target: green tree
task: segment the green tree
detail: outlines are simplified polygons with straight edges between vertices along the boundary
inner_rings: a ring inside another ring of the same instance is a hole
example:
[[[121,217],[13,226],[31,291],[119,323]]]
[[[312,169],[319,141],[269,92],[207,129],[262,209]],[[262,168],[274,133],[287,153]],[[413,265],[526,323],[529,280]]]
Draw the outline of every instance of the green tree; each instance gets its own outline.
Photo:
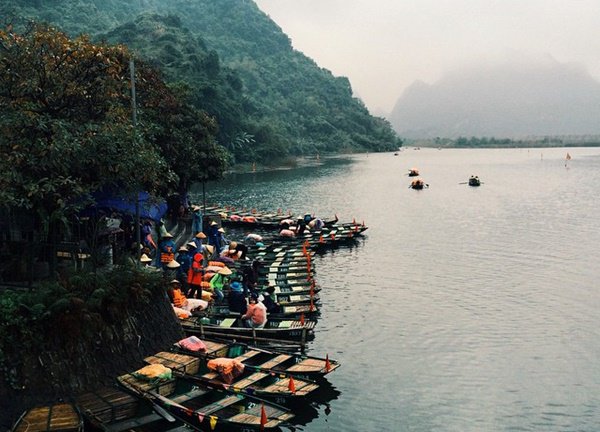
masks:
[[[143,111],[140,117],[142,132],[148,141],[155,143],[168,166],[176,176],[173,183],[169,183],[170,189],[175,189],[182,197],[186,196],[188,190],[193,182],[213,180],[220,178],[229,163],[229,156],[225,149],[217,143],[215,138],[218,128],[216,120],[186,101],[190,96],[190,88],[185,84],[167,86],[156,72],[150,69],[145,69],[145,74],[141,77],[140,97],[143,102]]]
[[[10,26],[0,31],[0,155],[0,169],[3,174],[0,178],[0,202],[9,209],[25,211],[34,216],[38,240],[55,245],[61,238],[66,219],[89,202],[92,193],[105,188],[117,188],[125,194],[143,189],[155,194],[176,178],[161,154],[159,147],[145,139],[143,133],[136,136],[131,124],[131,108],[128,66],[130,55],[123,46],[110,46],[92,43],[85,35],[71,40],[63,33],[44,25],[33,25],[21,34],[16,34]],[[49,255],[52,265],[56,255],[52,251]]]

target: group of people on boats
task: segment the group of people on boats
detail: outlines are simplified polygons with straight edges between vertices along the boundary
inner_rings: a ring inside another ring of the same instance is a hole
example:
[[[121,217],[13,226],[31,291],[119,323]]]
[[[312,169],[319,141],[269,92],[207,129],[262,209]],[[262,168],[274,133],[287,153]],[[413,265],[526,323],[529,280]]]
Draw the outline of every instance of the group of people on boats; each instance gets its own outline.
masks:
[[[207,309],[210,304],[227,305],[230,311],[238,313],[247,327],[261,328],[265,325],[267,314],[280,311],[280,305],[275,301],[273,288],[259,294],[259,271],[262,263],[260,259],[248,260],[248,247],[241,241],[231,241],[225,237],[225,230],[212,220],[209,224],[209,236],[201,231],[195,232],[193,238],[177,249],[172,235],[166,231],[162,232],[158,248],[157,258],[154,262],[160,265],[151,266],[153,260],[144,253],[140,259],[141,264],[149,270],[162,271],[164,278],[168,283],[167,293],[177,316],[181,318],[186,318],[197,312]],[[263,239],[258,235],[249,233],[245,237],[256,244]],[[236,261],[241,261],[242,266],[233,266]]]
[[[322,219],[306,213],[304,216],[299,217],[295,220],[287,218],[280,221],[280,236],[285,237],[295,237],[303,235],[306,231],[319,231],[323,229],[326,223]],[[336,214],[333,223],[339,221]]]

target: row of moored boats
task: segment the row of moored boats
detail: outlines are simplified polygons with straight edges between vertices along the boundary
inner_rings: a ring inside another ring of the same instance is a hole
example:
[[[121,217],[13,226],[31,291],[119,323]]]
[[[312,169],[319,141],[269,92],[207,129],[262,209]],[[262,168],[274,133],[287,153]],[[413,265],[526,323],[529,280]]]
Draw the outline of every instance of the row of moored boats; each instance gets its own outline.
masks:
[[[299,236],[282,239],[278,234],[281,220],[289,219],[290,215],[235,211],[230,207],[214,207],[206,210],[219,215],[221,222],[234,232],[237,227],[244,231],[261,232],[261,242],[248,248],[248,260],[260,260],[259,286],[263,289],[271,286],[282,310],[269,316],[263,329],[245,327],[236,313],[230,312],[226,304],[210,305],[203,313],[180,320],[186,337],[173,345],[171,349],[146,357],[138,369],[118,377],[115,386],[105,387],[78,396],[73,401],[27,410],[14,426],[13,431],[31,432],[41,430],[65,431],[96,430],[116,432],[127,431],[145,431],[182,432],[192,430],[271,430],[307,423],[312,415],[318,415],[317,407],[330,401],[340,395],[325,377],[341,365],[327,355],[321,357],[305,354],[306,343],[314,338],[319,313],[321,287],[316,283],[312,255],[329,247],[351,244],[368,228],[362,223],[340,223],[336,220],[327,221],[319,230],[307,230]],[[235,270],[245,263],[233,261],[227,264]],[[242,222],[243,215],[251,215],[254,219],[245,218]]]

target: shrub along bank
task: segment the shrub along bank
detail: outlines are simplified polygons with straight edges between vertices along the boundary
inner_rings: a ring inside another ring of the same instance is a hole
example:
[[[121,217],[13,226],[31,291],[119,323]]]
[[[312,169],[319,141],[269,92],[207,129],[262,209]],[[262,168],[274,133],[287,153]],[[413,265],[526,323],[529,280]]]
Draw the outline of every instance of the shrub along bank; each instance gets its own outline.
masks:
[[[181,328],[166,297],[165,283],[159,273],[145,271],[132,267],[119,267],[107,272],[81,272],[26,291],[3,289],[0,295],[0,430],[8,428],[26,408],[63,399],[68,400],[78,393],[91,390],[105,384],[113,385],[116,376],[133,370],[141,365],[143,358],[158,351],[166,349],[182,336]]]

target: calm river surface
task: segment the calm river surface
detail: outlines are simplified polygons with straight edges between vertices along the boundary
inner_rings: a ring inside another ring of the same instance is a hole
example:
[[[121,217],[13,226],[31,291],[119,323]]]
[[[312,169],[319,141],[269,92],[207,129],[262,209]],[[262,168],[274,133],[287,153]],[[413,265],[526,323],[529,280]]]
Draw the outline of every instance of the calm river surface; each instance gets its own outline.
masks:
[[[329,218],[336,212],[342,221],[356,220],[369,226],[364,239],[351,249],[338,249],[315,258],[316,280],[321,286],[322,314],[308,353],[338,359],[343,366],[328,377],[335,390],[329,403],[317,406],[294,430],[319,431],[600,431],[600,194],[600,148],[555,149],[462,150],[406,149],[398,154],[368,154],[324,161],[324,165],[284,171],[234,175],[219,184],[207,184],[207,202],[310,213]],[[409,188],[408,168],[418,167],[429,188],[418,192]],[[462,183],[475,174],[484,182],[478,189]],[[573,158],[564,166],[567,150]]]

